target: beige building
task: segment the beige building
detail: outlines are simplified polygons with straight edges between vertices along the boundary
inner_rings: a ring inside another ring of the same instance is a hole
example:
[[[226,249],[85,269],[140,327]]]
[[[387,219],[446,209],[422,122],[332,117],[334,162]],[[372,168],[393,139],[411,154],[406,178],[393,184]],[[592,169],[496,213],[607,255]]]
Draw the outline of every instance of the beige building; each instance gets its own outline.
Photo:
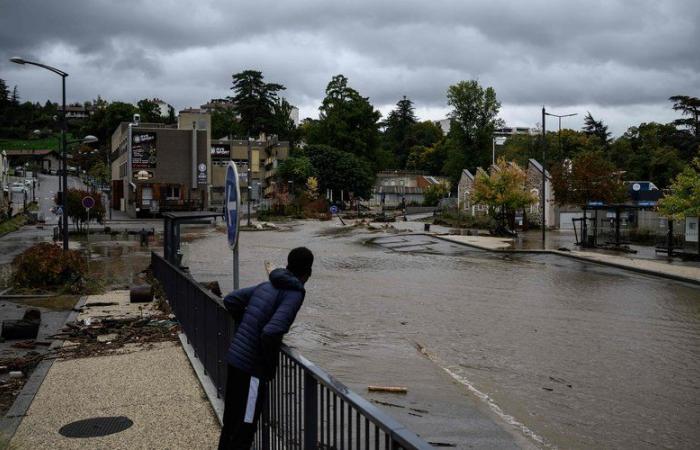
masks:
[[[210,209],[209,194],[211,179],[210,131],[211,127],[210,116],[197,110],[185,110],[180,113],[177,126],[134,122],[130,123],[124,122],[114,132],[111,139],[112,208],[124,211],[131,217],[150,216],[166,211],[206,210]]]
[[[210,153],[212,163],[211,176],[211,205],[212,209],[223,207],[226,170],[229,161],[234,161],[239,171],[242,201],[247,201],[249,192],[253,201],[258,201],[263,198],[270,196],[274,190],[275,179],[279,163],[289,157],[289,141],[278,141],[277,136],[267,136],[263,134],[256,139],[250,139],[250,162],[248,159],[249,141],[225,138],[212,141]],[[251,176],[250,191],[248,188],[248,169],[250,165]]]

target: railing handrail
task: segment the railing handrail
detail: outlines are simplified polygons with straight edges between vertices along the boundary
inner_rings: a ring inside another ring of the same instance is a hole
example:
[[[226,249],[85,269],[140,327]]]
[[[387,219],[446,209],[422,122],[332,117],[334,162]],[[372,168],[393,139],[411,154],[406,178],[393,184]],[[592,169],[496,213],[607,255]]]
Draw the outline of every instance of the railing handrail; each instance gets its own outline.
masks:
[[[403,425],[375,406],[334,377],[306,358],[297,350],[282,343],[281,352],[300,367],[304,372],[308,374],[320,384],[324,386],[364,416],[368,420],[380,427],[385,433],[389,433],[392,439],[404,448],[427,450],[432,448],[429,444],[419,438]],[[190,274],[183,271],[160,255],[152,251],[152,259],[164,264],[172,271],[188,281],[207,299],[226,312],[223,299],[215,295],[200,284]],[[156,273],[154,268],[154,277]]]
[[[302,367],[305,372],[309,373],[317,380],[376,424],[381,424],[383,428],[392,433],[393,439],[397,441],[403,446],[414,447],[420,449],[433,449],[430,445],[420,439],[403,425],[358,394],[350,389],[344,384],[299,353],[299,351],[284,344],[280,349],[291,359]]]

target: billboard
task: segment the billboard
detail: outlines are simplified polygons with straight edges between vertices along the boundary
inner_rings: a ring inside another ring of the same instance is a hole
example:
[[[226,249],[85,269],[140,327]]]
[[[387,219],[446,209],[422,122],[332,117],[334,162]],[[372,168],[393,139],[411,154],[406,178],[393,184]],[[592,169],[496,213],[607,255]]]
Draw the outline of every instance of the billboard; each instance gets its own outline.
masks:
[[[157,161],[156,148],[156,132],[137,132],[135,129],[132,135],[132,144],[131,148],[132,154],[132,167],[135,172],[141,170],[151,170],[156,168]]]
[[[212,143],[210,151],[212,160],[230,160],[230,144],[216,144]]]

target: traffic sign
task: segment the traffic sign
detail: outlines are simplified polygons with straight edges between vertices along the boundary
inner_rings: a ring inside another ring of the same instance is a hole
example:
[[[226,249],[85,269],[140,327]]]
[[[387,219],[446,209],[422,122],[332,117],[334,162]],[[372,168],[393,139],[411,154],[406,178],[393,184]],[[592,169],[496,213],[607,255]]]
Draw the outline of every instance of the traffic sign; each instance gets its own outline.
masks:
[[[330,208],[331,215],[332,214],[337,214],[338,212],[338,207],[336,205],[332,205]]]
[[[237,168],[233,161],[229,161],[226,175],[225,188],[225,210],[228,233],[228,240],[230,248],[234,249],[237,243],[239,228],[240,217],[238,208],[240,200],[240,189],[239,178]]]
[[[87,209],[89,209],[95,206],[95,199],[91,196],[87,196],[83,197],[82,202],[82,206]]]

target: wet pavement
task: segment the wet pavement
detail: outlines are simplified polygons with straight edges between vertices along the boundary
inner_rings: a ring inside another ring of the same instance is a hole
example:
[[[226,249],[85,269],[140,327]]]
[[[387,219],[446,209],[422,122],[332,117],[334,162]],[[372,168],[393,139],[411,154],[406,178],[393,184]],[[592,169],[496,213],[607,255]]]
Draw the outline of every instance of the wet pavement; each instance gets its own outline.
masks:
[[[307,299],[287,340],[333,375],[370,399],[398,403],[405,408],[381,406],[424,437],[456,444],[460,448],[479,445],[477,427],[470,427],[469,411],[492,417],[510,433],[518,434],[543,447],[576,448],[694,448],[700,439],[700,406],[697,381],[700,367],[700,288],[551,255],[498,255],[420,236],[413,238],[357,229],[336,231],[333,223],[304,222],[290,232],[243,232],[240,240],[241,282],[244,286],[262,281],[264,259],[282,266],[288,250],[301,244],[310,247],[316,255],[314,274],[307,286]],[[198,280],[219,280],[224,291],[231,288],[231,254],[222,231],[203,230],[197,239],[184,244],[185,260]],[[410,390],[405,399],[367,394],[366,385],[404,383]],[[428,411],[420,417],[412,416],[406,406]]]

